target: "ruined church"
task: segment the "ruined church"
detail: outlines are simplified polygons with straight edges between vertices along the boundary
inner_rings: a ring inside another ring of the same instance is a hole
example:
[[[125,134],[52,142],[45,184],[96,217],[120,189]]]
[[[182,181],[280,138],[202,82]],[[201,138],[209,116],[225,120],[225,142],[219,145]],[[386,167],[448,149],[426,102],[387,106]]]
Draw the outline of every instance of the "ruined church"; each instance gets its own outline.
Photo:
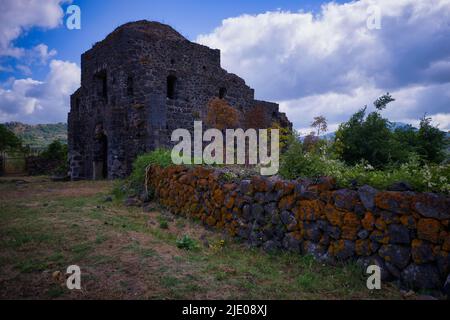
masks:
[[[219,51],[189,41],[171,27],[157,22],[139,21],[120,26],[102,41],[97,43],[81,56],[81,86],[71,97],[71,106],[68,118],[68,131],[70,174],[72,179],[110,179],[126,177],[132,171],[132,163],[138,155],[162,147],[171,147],[171,132],[179,128],[193,129],[194,121],[205,119],[208,102],[214,98],[225,99],[228,104],[243,114],[252,116],[252,110],[257,106],[262,109],[268,126],[275,122],[284,127],[292,126],[284,113],[279,112],[279,104],[255,100],[253,89],[246,85],[243,79],[221,68]]]

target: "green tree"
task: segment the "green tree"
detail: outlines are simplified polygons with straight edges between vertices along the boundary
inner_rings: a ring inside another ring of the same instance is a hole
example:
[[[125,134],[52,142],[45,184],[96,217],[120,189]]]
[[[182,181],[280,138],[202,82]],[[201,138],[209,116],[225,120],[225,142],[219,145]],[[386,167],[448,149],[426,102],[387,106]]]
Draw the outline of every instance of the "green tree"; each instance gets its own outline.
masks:
[[[65,161],[67,160],[67,156],[68,150],[67,145],[60,142],[56,140],[57,141],[54,141],[42,152],[41,156],[46,159],[51,160],[58,160],[66,162]]]
[[[366,118],[366,106],[352,116],[348,122],[341,124],[336,134],[336,149],[341,159],[347,163],[353,165],[363,160],[368,161],[373,167],[383,167],[391,161],[394,156],[392,145],[393,144],[392,133],[389,128],[389,121],[381,116],[378,112],[372,112]]]
[[[424,163],[434,163],[438,164],[445,160],[446,155],[445,151],[448,144],[445,132],[440,131],[439,129],[431,124],[431,119],[424,116],[421,120],[419,129],[414,128],[410,125],[398,128],[394,131],[394,138],[400,146],[401,152],[416,153]]]
[[[418,152],[421,157],[425,160],[432,163],[441,163],[445,158],[445,149],[447,145],[446,134],[440,130],[436,127],[432,126],[431,122],[431,118],[427,117],[425,114],[420,123],[420,127],[417,134],[418,136]]]
[[[0,124],[0,151],[4,151],[8,149],[13,149],[20,148],[21,146],[21,141],[13,132],[8,129],[2,124]]]
[[[353,165],[365,160],[375,167],[380,168],[384,167],[394,162],[403,162],[407,161],[408,155],[399,145],[399,141],[395,140],[391,127],[391,123],[385,118],[381,117],[380,111],[385,109],[390,102],[395,101],[389,93],[387,93],[376,100],[374,104],[376,111],[369,113],[366,117],[367,106],[361,109],[352,116],[349,121],[340,125],[335,138],[335,150],[339,157],[348,164]]]
[[[378,98],[374,103],[375,108],[380,111],[384,110],[387,106],[390,103],[395,101],[395,99],[387,92],[386,94]]]
[[[315,128],[317,131],[317,136],[320,136],[321,131],[322,132],[326,132],[328,129],[327,121],[325,117],[323,116],[316,116],[318,117],[314,117],[314,121],[312,122],[311,127]]]

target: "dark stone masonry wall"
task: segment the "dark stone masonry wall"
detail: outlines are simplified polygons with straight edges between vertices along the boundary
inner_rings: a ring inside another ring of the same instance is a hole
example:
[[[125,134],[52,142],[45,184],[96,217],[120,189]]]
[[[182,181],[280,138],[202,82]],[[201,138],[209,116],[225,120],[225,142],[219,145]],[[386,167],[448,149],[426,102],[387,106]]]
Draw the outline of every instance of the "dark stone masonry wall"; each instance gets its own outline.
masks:
[[[68,118],[68,135],[70,170],[72,179],[123,178],[131,172],[133,160],[140,154],[151,151],[159,147],[171,147],[170,139],[173,130],[180,128],[192,130],[194,121],[206,118],[207,105],[210,100],[216,97],[222,98],[243,114],[249,113],[256,106],[263,106],[268,123],[277,122],[286,127],[292,126],[284,113],[280,113],[278,104],[255,100],[253,89],[246,85],[244,80],[221,68],[219,51],[189,41],[169,26],[155,22],[139,21],[122,25],[91,49],[81,56],[81,86],[71,97],[71,108]],[[245,119],[241,119],[241,128]]]
[[[253,246],[263,247],[267,251],[282,249],[302,254],[309,254],[326,263],[335,263],[340,260],[355,259],[361,266],[376,265],[381,267],[383,281],[399,280],[403,286],[415,289],[442,289],[449,276],[450,266],[450,197],[429,193],[399,192],[380,192],[369,186],[364,186],[356,190],[344,189],[336,190],[332,178],[323,178],[313,182],[308,180],[289,181],[256,176],[248,180],[229,182],[221,171],[199,167],[172,166],[168,168],[152,167],[148,173],[149,188],[154,191],[159,202],[176,214],[200,219],[204,224],[221,229]]]
[[[53,160],[47,159],[37,156],[28,156],[30,157],[26,157],[25,162],[26,160],[26,166],[27,174],[31,176],[44,175],[51,174],[59,167],[64,164],[59,160]]]

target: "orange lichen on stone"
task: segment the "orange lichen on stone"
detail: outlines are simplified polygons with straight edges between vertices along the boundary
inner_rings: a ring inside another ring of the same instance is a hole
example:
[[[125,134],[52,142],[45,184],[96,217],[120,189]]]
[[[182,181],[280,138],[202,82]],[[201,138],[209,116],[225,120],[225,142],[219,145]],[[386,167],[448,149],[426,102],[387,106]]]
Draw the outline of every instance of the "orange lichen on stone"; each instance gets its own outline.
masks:
[[[386,230],[387,226],[386,222],[380,217],[376,219],[375,223],[375,227],[379,230]]]
[[[284,210],[292,208],[294,204],[295,200],[295,199],[294,195],[289,195],[280,199],[279,203],[278,205],[279,209]]]
[[[219,229],[223,229],[225,225],[226,224],[222,221],[220,221],[214,226]]]
[[[229,199],[225,202],[225,206],[228,210],[229,209],[233,208],[235,202],[235,198],[233,197],[229,197]]]
[[[442,249],[446,251],[450,251],[450,233],[445,231],[442,231],[440,235],[440,239],[442,242]]]
[[[332,195],[333,195],[332,191],[324,191],[320,193],[320,198],[323,202],[327,203],[331,203],[333,200]]]
[[[411,196],[403,192],[391,192],[379,192],[375,197],[375,202],[376,206],[382,209],[394,212],[401,213],[406,213],[411,212]]]
[[[208,178],[211,171],[201,166],[198,166],[193,169],[193,174],[198,177],[201,178],[206,179]]]
[[[284,186],[284,190],[286,194],[288,194],[294,191],[294,190],[296,186],[297,185],[293,182],[287,182]]]
[[[329,204],[325,207],[325,214],[328,220],[332,225],[337,226],[342,226],[344,213],[338,210],[333,206]]]
[[[328,250],[329,254],[333,256],[342,258],[347,257],[348,257],[354,253],[353,251],[354,249],[353,247],[352,252],[349,252],[349,248],[347,248],[346,243],[346,240],[338,240],[331,243]],[[347,241],[348,243],[352,243],[348,241]]]
[[[328,249],[328,253],[332,256],[335,256],[336,254],[339,250],[340,248],[342,251],[343,245],[344,247],[343,241],[334,241],[332,242],[331,242]]]
[[[321,182],[315,185],[308,188],[308,189],[312,191],[316,191],[320,193],[326,191],[332,190],[335,186],[336,185],[336,181],[334,178],[330,177],[325,177],[321,179]]]
[[[268,191],[268,187],[267,180],[263,178],[258,176],[254,176],[251,180],[251,185],[252,183],[253,189],[257,192],[266,192]]]
[[[223,191],[219,189],[216,189],[213,194],[213,198],[217,206],[223,204],[225,196],[224,195]]]
[[[303,201],[299,201],[298,205],[293,210],[296,215],[300,220],[304,220],[313,221],[317,220],[324,216],[324,204],[319,200],[301,200]]]
[[[420,239],[429,241],[434,243],[438,243],[439,239],[440,227],[440,222],[434,219],[420,219],[417,225],[417,230],[418,238]]]
[[[440,251],[439,247],[435,248],[432,247],[429,242],[423,240],[415,239],[412,241],[411,248],[411,253],[413,261],[417,264],[424,264],[432,261],[435,259],[435,255]]]
[[[363,240],[359,239],[361,240],[357,240],[355,244],[355,251],[357,255],[362,256],[370,256],[372,252],[369,240]]]
[[[374,230],[375,222],[375,218],[373,214],[374,213],[368,212],[367,211],[364,217],[361,222],[364,229],[371,231]]]
[[[344,214],[344,215],[341,238],[349,240],[356,240],[358,231],[359,231],[361,225],[360,221],[355,213],[351,212],[348,212]]]
[[[402,215],[400,218],[400,222],[405,226],[410,229],[416,229],[416,222],[413,216],[411,215]]]
[[[275,191],[279,191],[283,190],[285,182],[284,184],[284,181],[280,180],[277,180],[274,185],[274,189]]]
[[[230,192],[234,190],[236,187],[236,185],[234,184],[224,184],[223,186],[223,190],[226,192]]]
[[[389,238],[386,232],[379,230],[375,230],[371,233],[370,238],[379,243],[384,244],[388,244],[389,242]]]
[[[214,226],[216,224],[216,220],[213,216],[209,216],[206,220],[206,223],[210,226]]]

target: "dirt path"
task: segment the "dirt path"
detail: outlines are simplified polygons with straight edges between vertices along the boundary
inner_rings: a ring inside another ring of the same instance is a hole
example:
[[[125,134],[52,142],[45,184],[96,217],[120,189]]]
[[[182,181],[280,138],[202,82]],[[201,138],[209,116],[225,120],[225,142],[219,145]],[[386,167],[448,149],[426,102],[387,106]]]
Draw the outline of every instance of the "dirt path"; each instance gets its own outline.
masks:
[[[117,201],[105,201],[113,186],[113,182],[76,182],[58,183],[39,178],[0,178],[0,299],[41,299],[256,299],[347,299],[402,298],[398,290],[387,283],[380,292],[367,291],[365,280],[353,264],[336,267],[323,266],[309,258],[286,254],[268,255],[257,250],[249,249],[228,239],[216,231],[209,231],[195,222],[173,216],[154,203],[151,212],[143,212],[142,208],[127,208]],[[69,265],[79,265],[82,273],[82,290],[68,290],[65,284],[65,271]],[[177,240],[186,234],[196,247],[189,251],[177,248]]]

